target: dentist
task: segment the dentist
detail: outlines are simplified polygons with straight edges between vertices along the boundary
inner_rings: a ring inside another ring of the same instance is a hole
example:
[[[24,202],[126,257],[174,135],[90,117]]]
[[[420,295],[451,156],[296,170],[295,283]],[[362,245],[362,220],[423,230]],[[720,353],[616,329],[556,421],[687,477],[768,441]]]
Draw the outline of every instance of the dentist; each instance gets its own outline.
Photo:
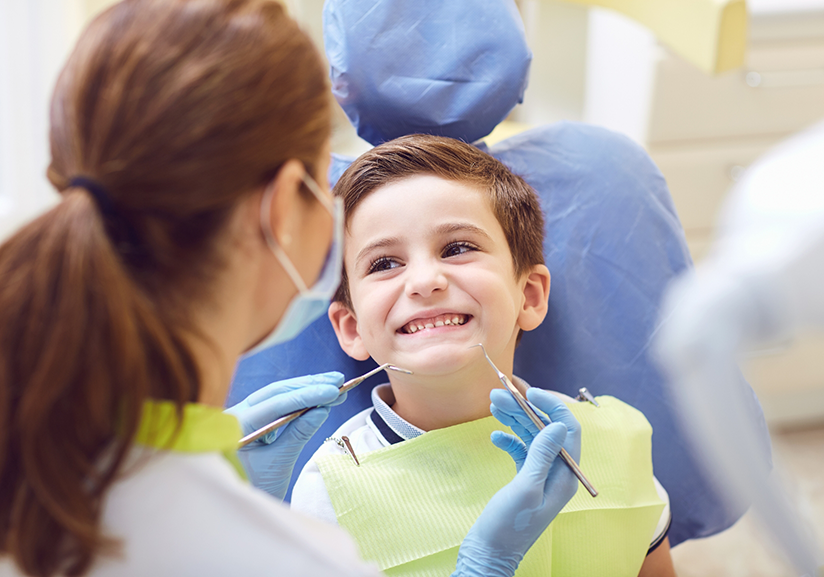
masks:
[[[378,575],[377,568],[360,560],[347,534],[300,516],[243,480],[248,471],[282,497],[299,451],[337,402],[337,373],[282,383],[263,389],[226,414],[222,409],[237,358],[294,337],[324,310],[340,279],[342,214],[327,188],[331,100],[322,62],[311,43],[276,2],[264,0],[126,0],[102,13],[83,33],[57,82],[51,108],[49,177],[63,199],[0,246],[0,575],[171,575]],[[580,452],[580,429],[571,415],[539,432],[526,430],[510,444],[519,474],[490,501],[460,547],[455,575],[511,576],[525,552],[575,492],[578,482],[556,456],[563,445],[576,458]],[[323,405],[289,424],[270,445],[259,444],[240,454],[245,471],[235,450],[242,430],[303,407]]]

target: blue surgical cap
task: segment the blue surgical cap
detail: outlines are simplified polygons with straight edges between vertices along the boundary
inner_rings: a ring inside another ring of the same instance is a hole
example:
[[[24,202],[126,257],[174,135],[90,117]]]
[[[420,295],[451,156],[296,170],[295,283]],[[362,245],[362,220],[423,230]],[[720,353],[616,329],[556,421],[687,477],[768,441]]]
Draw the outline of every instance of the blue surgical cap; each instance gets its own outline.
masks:
[[[525,41],[523,24],[513,1],[473,2],[449,0],[386,1],[356,1],[339,0],[327,2],[324,8],[324,37],[326,53],[330,64],[333,93],[361,137],[375,145],[410,133],[425,133],[458,138],[471,142],[487,135],[523,99],[532,55]]]

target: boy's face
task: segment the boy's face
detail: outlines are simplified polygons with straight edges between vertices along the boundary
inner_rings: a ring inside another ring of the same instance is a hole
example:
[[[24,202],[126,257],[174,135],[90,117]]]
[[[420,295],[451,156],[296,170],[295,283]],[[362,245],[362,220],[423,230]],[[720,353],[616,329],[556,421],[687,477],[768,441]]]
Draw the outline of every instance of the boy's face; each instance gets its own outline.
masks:
[[[413,371],[419,376],[448,375],[484,359],[480,351],[469,347],[482,342],[490,356],[502,370],[511,366],[518,330],[535,328],[545,316],[549,281],[548,271],[536,281],[534,272],[516,280],[512,257],[502,228],[494,215],[486,193],[470,185],[423,174],[394,182],[375,190],[359,204],[349,219],[344,255],[353,312],[334,302],[329,314],[345,352],[360,360],[371,356],[379,363],[389,362]],[[539,276],[547,270],[538,264]]]

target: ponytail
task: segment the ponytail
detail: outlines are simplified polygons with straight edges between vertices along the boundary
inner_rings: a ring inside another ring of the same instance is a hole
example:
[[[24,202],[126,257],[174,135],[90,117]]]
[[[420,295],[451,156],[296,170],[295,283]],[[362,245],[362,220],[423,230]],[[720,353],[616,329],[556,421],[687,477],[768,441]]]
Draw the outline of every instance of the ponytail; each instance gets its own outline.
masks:
[[[11,555],[24,572],[44,577],[62,571],[71,576],[85,573],[96,550],[114,545],[101,535],[99,524],[102,499],[122,465],[139,424],[143,402],[150,398],[168,398],[180,405],[198,398],[196,365],[179,335],[175,335],[129,276],[106,233],[99,208],[86,190],[69,188],[62,203],[27,226],[0,247],[0,483],[0,542],[3,552]]]
[[[268,183],[286,161],[293,158],[310,167],[318,161],[331,133],[331,105],[325,66],[308,37],[274,0],[130,0],[116,3],[95,18],[81,36],[57,81],[51,107],[49,178],[65,199],[0,246],[0,554],[9,554],[25,573],[40,576],[85,574],[98,554],[113,546],[99,528],[105,494],[122,472],[146,399],[169,399],[178,405],[197,400],[200,380],[194,357],[185,344],[203,336],[194,325],[197,306],[215,306],[213,291],[226,257],[224,234],[238,204]]]

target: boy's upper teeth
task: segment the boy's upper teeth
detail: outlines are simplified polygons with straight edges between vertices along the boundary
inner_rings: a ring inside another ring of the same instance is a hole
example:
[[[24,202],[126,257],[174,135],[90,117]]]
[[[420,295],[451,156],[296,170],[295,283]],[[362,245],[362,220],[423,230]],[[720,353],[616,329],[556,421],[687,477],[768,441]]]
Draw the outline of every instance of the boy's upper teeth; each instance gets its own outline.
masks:
[[[402,332],[409,334],[417,332],[426,329],[445,326],[452,326],[463,325],[467,320],[469,316],[462,314],[449,313],[429,318],[416,319],[408,323],[401,328]]]

